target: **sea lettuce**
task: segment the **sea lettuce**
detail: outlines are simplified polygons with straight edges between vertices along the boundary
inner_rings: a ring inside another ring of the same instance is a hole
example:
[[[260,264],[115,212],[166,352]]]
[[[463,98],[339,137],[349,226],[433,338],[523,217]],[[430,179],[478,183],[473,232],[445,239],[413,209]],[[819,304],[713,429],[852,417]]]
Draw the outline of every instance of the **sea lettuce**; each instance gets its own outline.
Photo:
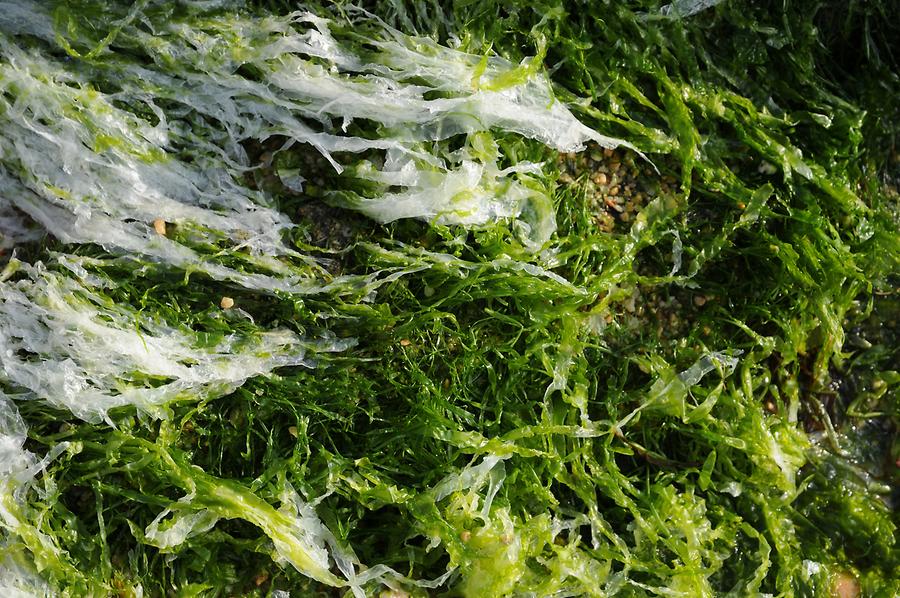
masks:
[[[506,0],[319,2],[31,0],[0,5],[0,594],[41,596],[288,595],[828,596],[897,594],[897,280],[900,257],[896,146],[900,84],[892,41],[899,33],[885,1],[837,8],[819,0],[788,3]]]

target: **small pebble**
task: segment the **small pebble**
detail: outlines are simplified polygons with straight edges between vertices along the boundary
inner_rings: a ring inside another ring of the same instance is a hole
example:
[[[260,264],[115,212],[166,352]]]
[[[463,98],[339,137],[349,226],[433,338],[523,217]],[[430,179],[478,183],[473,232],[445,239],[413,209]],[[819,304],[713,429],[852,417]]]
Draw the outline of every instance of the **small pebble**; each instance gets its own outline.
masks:
[[[166,236],[166,222],[162,218],[158,218],[153,221],[153,226],[157,234],[162,236]]]
[[[234,299],[230,297],[225,296],[221,298],[220,305],[221,308],[226,310],[232,308],[235,304]]]
[[[848,573],[840,573],[835,578],[832,587],[831,595],[835,598],[858,598],[860,595],[860,587],[858,582],[855,577]]]

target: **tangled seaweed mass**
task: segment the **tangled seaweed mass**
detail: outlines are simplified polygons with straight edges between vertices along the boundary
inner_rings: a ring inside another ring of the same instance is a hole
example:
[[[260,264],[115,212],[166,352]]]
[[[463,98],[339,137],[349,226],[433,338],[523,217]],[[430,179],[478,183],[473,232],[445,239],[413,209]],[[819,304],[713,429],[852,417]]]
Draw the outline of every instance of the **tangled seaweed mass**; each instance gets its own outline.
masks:
[[[896,505],[900,499],[898,365],[900,33],[895,3],[606,0],[293,2],[228,0],[18,0],[0,2],[0,588],[2,596],[858,596],[900,595]]]

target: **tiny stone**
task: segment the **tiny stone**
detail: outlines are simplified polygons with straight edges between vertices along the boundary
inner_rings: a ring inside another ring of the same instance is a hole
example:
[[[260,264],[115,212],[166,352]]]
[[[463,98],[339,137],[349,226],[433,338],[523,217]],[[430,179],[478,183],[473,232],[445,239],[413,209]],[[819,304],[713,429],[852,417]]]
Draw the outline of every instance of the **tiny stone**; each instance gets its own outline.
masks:
[[[400,345],[404,347],[410,346],[411,342],[409,339],[403,339],[401,340],[400,341]]]
[[[465,543],[469,541],[471,538],[471,532],[467,530],[464,530],[460,535],[460,537],[461,541]]]
[[[157,234],[162,236],[166,236],[166,222],[162,218],[158,218],[153,221],[153,226]]]
[[[693,301],[694,305],[698,307],[702,307],[707,302],[707,298],[705,296],[701,295],[698,295],[694,296]]]
[[[609,195],[614,196],[618,195],[620,188],[617,186],[613,186],[608,190]]]
[[[607,175],[601,172],[600,172],[595,175],[594,181],[599,185],[603,185],[607,183],[608,181]]]
[[[860,586],[855,577],[848,573],[841,573],[835,577],[833,585],[831,595],[837,598],[858,598],[860,595]]]
[[[220,307],[225,310],[232,308],[235,304],[234,298],[223,296],[220,302]]]

